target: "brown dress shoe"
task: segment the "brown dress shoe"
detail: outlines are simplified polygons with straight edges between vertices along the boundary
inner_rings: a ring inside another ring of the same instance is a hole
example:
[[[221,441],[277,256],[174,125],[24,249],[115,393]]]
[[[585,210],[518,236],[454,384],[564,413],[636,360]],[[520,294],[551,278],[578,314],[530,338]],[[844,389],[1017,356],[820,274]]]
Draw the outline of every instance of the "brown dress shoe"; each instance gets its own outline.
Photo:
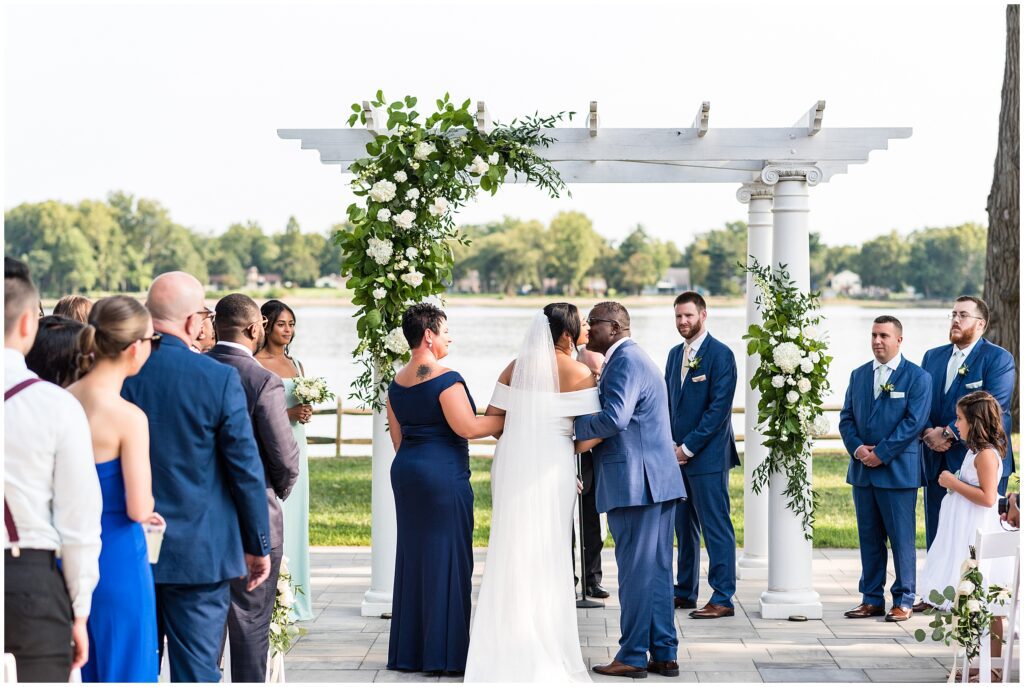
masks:
[[[678,597],[674,597],[674,609],[696,609],[696,602]]]
[[[870,604],[861,604],[855,608],[845,612],[844,615],[847,618],[858,619],[863,618],[883,616],[886,614],[884,607]]]
[[[648,672],[658,674],[667,677],[679,677],[679,667],[677,661],[650,661],[647,666]]]
[[[613,660],[610,664],[594,666],[592,670],[598,674],[616,677],[626,677],[636,679],[643,679],[647,677],[648,673],[646,669],[632,666]]]
[[[713,604],[709,602],[702,608],[689,613],[689,617],[696,619],[711,619],[734,616],[735,612],[734,608],[722,605]]]
[[[921,601],[914,604],[911,608],[913,612],[918,613],[923,613],[927,610],[933,607],[925,601]]]
[[[893,606],[889,613],[885,617],[886,622],[902,622],[910,619],[913,614],[912,608],[906,607]]]

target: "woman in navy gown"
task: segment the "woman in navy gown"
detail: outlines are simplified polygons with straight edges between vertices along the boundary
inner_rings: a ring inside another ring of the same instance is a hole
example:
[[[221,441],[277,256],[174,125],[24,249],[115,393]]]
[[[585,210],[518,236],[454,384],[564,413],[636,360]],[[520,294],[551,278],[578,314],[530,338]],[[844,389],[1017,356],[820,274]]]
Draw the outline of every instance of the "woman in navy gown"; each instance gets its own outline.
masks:
[[[89,659],[82,669],[83,682],[156,682],[159,669],[158,660],[155,591],[142,523],[165,524],[163,518],[155,512],[151,484],[148,421],[142,410],[119,396],[124,380],[140,370],[159,341],[147,310],[134,299],[123,296],[114,296],[97,301],[79,338],[83,373],[87,373],[68,388],[84,407],[91,429],[94,455],[103,497],[102,526],[102,548],[99,560],[100,580],[94,592],[88,624]]]
[[[391,438],[397,453],[390,472],[397,513],[397,548],[388,669],[460,675],[465,669],[470,627],[472,572],[473,493],[470,484],[468,440],[500,433],[504,422],[503,416],[476,417],[475,405],[460,374],[438,364],[446,356],[451,342],[445,313],[435,306],[425,303],[411,306],[403,317],[402,329],[412,351],[411,362],[398,372],[389,388],[387,408]]]

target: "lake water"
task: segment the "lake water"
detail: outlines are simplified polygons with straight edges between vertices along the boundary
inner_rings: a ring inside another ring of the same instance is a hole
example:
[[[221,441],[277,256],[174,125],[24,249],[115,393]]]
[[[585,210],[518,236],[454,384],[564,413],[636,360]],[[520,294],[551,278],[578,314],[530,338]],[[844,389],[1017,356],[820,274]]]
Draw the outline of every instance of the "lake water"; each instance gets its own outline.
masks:
[[[462,373],[478,406],[486,406],[499,373],[515,355],[535,309],[495,304],[484,306],[447,306],[453,344],[444,364]],[[904,325],[903,355],[918,363],[927,349],[948,342],[948,308],[883,309],[841,305],[823,307],[822,329],[829,331],[833,395],[825,403],[841,405],[852,369],[871,359],[870,334],[872,319],[881,314],[895,314]],[[347,396],[360,368],[350,355],[357,342],[353,307],[317,306],[296,306],[296,337],[291,352],[303,362],[308,375],[324,376],[335,393],[345,398],[346,405],[356,405]],[[633,339],[663,368],[669,350],[682,340],[675,328],[671,299],[662,307],[644,306],[630,309]],[[734,405],[743,405],[745,370],[745,307],[710,308],[707,326],[711,334],[728,345],[736,355],[739,376]],[[345,437],[370,437],[370,422],[367,417],[344,416]],[[334,418],[319,416],[306,429],[311,435],[334,436]],[[368,446],[347,446],[344,450],[345,455],[368,455]],[[333,446],[310,446],[312,455],[333,454]],[[742,415],[734,415],[734,426],[742,432]],[[838,421],[833,412],[832,421],[834,432]]]

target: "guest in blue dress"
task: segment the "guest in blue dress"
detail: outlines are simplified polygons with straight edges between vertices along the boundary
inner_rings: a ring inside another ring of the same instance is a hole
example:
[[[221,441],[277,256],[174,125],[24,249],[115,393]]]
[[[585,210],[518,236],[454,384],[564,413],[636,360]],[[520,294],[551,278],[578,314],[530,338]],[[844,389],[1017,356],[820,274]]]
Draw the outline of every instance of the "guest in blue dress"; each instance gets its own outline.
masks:
[[[163,518],[155,512],[151,483],[148,422],[142,410],[119,396],[125,379],[139,372],[160,339],[145,308],[131,297],[115,296],[97,301],[79,338],[82,377],[68,388],[83,406],[90,424],[94,455],[103,497],[102,528],[102,548],[99,561],[100,580],[92,596],[92,608],[88,621],[89,659],[82,669],[83,682],[156,682],[159,669],[154,583],[142,523],[165,525]]]
[[[469,642],[472,572],[473,493],[470,484],[468,440],[500,433],[504,423],[504,416],[477,417],[475,405],[461,374],[441,366],[438,361],[447,355],[451,341],[445,312],[427,303],[412,306],[403,317],[402,328],[412,351],[412,359],[396,376],[389,388],[387,406],[390,436],[397,453],[390,472],[397,513],[397,549],[390,638],[387,669],[454,674],[464,673]]]

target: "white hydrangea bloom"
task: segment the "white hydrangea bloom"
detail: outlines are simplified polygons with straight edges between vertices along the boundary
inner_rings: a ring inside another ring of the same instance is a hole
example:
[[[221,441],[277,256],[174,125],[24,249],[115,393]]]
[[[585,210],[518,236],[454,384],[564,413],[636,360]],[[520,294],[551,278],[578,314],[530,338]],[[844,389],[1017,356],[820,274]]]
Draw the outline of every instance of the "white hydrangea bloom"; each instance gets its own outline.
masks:
[[[389,262],[393,253],[393,244],[388,240],[384,240],[371,237],[368,242],[367,254],[378,264],[383,265]]]
[[[436,152],[436,147],[431,142],[422,141],[417,143],[414,149],[414,153],[413,157],[417,160],[426,160],[432,153]]]
[[[774,375],[771,381],[773,388],[783,388],[786,383],[785,377],[781,375]]]
[[[410,349],[401,327],[396,327],[390,331],[384,339],[384,344],[387,349],[398,355],[402,355]]]
[[[413,259],[417,257],[419,253],[418,248],[410,246],[406,249],[405,254],[409,259]]]
[[[379,210],[376,216],[377,221],[386,222],[390,220],[392,214],[390,210],[386,208],[382,208],[384,209]]]
[[[372,291],[372,295],[375,300],[379,301],[385,298],[387,294],[387,290],[382,287],[377,287]]]
[[[397,188],[396,184],[387,180],[381,180],[373,184],[369,192],[370,198],[377,202],[389,202],[395,198]]]
[[[408,177],[406,172],[402,170],[398,170],[393,176],[395,181],[401,183],[407,181]]]
[[[831,427],[829,421],[824,414],[819,414],[814,419],[811,426],[811,433],[815,436],[822,436],[828,433]]]
[[[785,373],[793,373],[799,364],[801,357],[801,350],[795,343],[789,342],[784,342],[775,347],[773,354],[774,363]]]
[[[420,190],[417,188],[410,188],[406,191],[405,198],[408,200],[415,200],[420,198]]]
[[[789,327],[786,333],[787,337],[793,339],[797,338],[800,333],[800,329],[796,327]]]
[[[402,229],[410,229],[413,225],[417,215],[411,210],[405,210],[394,216],[394,222],[396,226]]]

